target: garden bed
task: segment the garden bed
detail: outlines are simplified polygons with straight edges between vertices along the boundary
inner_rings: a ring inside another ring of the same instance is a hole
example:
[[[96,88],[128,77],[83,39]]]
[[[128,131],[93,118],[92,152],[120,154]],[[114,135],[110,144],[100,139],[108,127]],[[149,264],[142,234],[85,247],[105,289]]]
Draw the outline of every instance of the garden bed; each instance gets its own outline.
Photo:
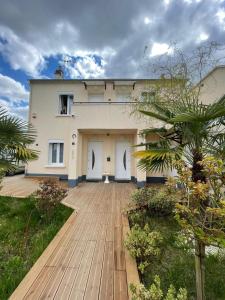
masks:
[[[139,274],[142,282],[148,288],[153,282],[155,275],[159,275],[161,280],[161,288],[165,293],[168,289],[171,283],[177,290],[181,287],[186,288],[188,293],[188,299],[196,299],[195,280],[195,274],[194,257],[193,252],[184,241],[184,237],[181,233],[181,229],[173,216],[158,216],[151,214],[146,210],[142,210],[129,213],[129,220],[131,228],[136,224],[140,225],[142,228],[147,223],[152,231],[157,231],[161,233],[163,240],[160,246],[160,253],[159,257],[153,259],[148,267],[143,271],[145,272]],[[206,258],[206,300],[225,300],[225,274],[224,270],[225,262],[225,254],[221,251],[218,255],[208,254]]]
[[[32,198],[19,198],[5,197],[1,196],[0,199],[0,299],[7,299],[18,285],[49,243],[71,214],[73,210],[61,204],[57,205],[54,209],[50,218],[49,217],[45,217],[39,213]]]

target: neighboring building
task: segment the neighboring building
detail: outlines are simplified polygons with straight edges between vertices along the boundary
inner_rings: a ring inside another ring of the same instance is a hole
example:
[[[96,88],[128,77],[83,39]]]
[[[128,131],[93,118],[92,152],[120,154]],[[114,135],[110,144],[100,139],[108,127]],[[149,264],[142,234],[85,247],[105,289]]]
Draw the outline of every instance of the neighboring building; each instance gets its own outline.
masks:
[[[147,182],[159,182],[170,173],[159,174],[153,173],[147,174],[137,168],[137,160],[132,156],[132,152],[136,150],[133,145],[145,142],[139,134],[143,128],[160,125],[158,121],[141,118],[131,113],[134,103],[149,92],[149,87],[155,84],[157,80],[143,79],[129,80],[125,79],[77,80],[68,80],[62,79],[61,70],[56,70],[56,79],[30,80],[30,103],[29,120],[37,131],[37,137],[34,148],[40,152],[38,160],[29,162],[25,172],[27,176],[57,176],[63,179],[68,179],[69,186],[75,186],[82,180],[103,180],[105,175],[109,175],[109,180],[125,181],[129,180],[137,182],[138,186],[142,186]],[[215,69],[202,81],[203,87],[202,97],[207,103],[223,95],[225,78],[225,67],[220,67]],[[154,136],[149,138],[153,140]]]
[[[208,104],[218,100],[223,96],[225,95],[225,66],[221,65],[216,67],[207,74],[202,80],[200,84],[201,84],[201,89],[200,98],[202,102]]]

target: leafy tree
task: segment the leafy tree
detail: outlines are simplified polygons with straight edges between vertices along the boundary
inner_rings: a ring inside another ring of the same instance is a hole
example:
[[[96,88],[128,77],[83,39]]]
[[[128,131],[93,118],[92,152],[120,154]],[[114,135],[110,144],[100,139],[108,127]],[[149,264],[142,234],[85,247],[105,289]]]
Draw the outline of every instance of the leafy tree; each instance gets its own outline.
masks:
[[[210,157],[205,157],[202,162],[197,162],[201,167],[206,179],[204,183],[203,181],[194,182],[192,178],[192,171],[183,161],[177,162],[176,166],[179,173],[178,180],[182,185],[182,201],[176,204],[176,218],[185,231],[186,235],[191,238],[195,237],[195,251],[196,275],[197,296],[202,295],[204,298],[205,264],[205,246],[210,245],[225,247],[225,195],[224,191],[225,185],[225,180],[224,176],[225,168],[223,161]]]
[[[4,108],[0,107],[0,171],[4,172],[15,169],[16,165],[19,161],[26,162],[30,160],[35,159],[38,157],[37,151],[33,150],[29,147],[35,140],[36,135],[34,130],[31,125],[27,124],[27,122],[21,120],[13,116],[10,116]]]
[[[213,65],[214,45],[211,45],[199,48],[188,57],[181,52],[177,50],[174,62],[171,58],[156,69],[160,72],[164,72],[160,82],[156,85],[149,88],[150,92],[148,95],[154,95],[154,97],[146,97],[139,102],[135,110],[144,115],[153,119],[157,119],[161,125],[143,130],[141,134],[146,137],[154,135],[157,139],[153,142],[145,142],[146,150],[136,152],[136,156],[140,159],[139,163],[139,167],[150,171],[161,171],[174,168],[176,162],[183,158],[190,167],[192,180],[195,183],[205,184],[207,180],[202,164],[199,164],[204,158],[207,153],[211,152],[220,156],[225,148],[225,135],[224,131],[225,109],[225,96],[211,104],[202,103],[200,99],[202,87],[203,72]],[[204,266],[205,246],[204,242],[196,236],[196,277],[197,299],[201,300],[205,298],[204,291]],[[206,211],[209,205],[206,200],[202,209]]]

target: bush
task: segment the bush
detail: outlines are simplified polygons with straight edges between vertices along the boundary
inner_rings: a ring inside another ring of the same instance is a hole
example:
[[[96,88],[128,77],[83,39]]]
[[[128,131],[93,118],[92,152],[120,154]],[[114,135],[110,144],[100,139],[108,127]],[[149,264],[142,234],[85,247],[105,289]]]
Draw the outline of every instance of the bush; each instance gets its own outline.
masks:
[[[36,197],[35,200],[36,206],[41,215],[44,216],[50,217],[55,207],[59,205],[63,198],[67,197],[67,190],[60,187],[56,179],[54,178],[49,178],[44,180],[44,181],[40,183],[40,189],[35,193]]]
[[[170,286],[165,297],[161,288],[161,284],[159,276],[155,276],[154,281],[154,283],[148,288],[146,288],[143,284],[135,285],[131,284],[130,288],[132,295],[132,300],[183,300],[187,300],[187,293],[186,289],[182,288],[179,289],[178,293],[177,294],[176,290],[173,285],[170,285]]]
[[[146,187],[136,190],[132,195],[132,199],[135,204],[138,208],[146,208],[149,212],[150,213],[156,215],[171,215],[175,207],[176,202],[180,199],[179,196],[179,191],[178,191],[170,186],[166,185],[163,186],[157,187]]]
[[[130,252],[131,256],[137,259],[138,267],[141,273],[143,273],[146,267],[148,267],[152,259],[160,254],[160,250],[159,246],[162,241],[162,237],[160,233],[156,231],[151,232],[149,227],[147,223],[142,229],[139,225],[134,225],[132,228],[130,233],[125,241],[125,246],[128,250]]]

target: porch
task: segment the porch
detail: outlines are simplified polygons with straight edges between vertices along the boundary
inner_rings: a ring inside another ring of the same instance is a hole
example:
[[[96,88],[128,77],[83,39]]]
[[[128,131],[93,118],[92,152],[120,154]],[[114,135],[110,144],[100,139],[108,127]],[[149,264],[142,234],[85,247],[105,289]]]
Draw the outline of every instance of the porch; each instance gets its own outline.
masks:
[[[146,172],[142,171],[137,168],[137,161],[133,155],[136,150],[133,146],[142,142],[144,142],[137,129],[79,129],[73,131],[72,135],[68,168],[68,181],[70,186],[73,187],[82,181],[103,181],[107,175],[110,181],[129,182],[129,181],[136,182],[139,186],[143,186],[146,181]]]

